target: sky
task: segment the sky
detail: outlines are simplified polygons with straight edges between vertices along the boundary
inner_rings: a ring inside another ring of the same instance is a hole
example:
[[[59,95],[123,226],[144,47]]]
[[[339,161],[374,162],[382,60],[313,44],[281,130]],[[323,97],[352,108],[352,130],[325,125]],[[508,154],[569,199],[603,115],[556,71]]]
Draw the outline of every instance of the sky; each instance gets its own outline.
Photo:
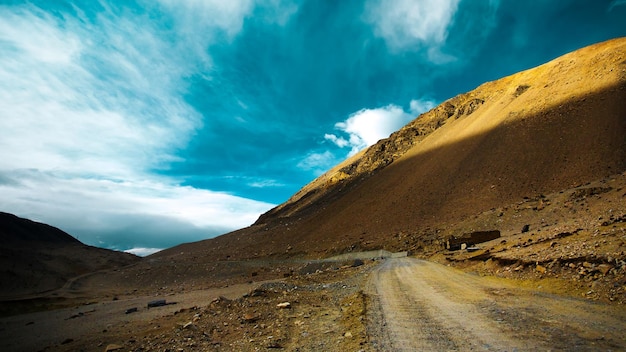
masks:
[[[86,244],[144,255],[185,242],[207,239],[252,224],[262,213],[283,202],[309,182],[349,156],[385,137],[441,102],[484,83],[542,64],[563,54],[594,43],[626,35],[626,0],[526,0],[144,0],[24,1],[0,0],[0,210],[59,227]]]

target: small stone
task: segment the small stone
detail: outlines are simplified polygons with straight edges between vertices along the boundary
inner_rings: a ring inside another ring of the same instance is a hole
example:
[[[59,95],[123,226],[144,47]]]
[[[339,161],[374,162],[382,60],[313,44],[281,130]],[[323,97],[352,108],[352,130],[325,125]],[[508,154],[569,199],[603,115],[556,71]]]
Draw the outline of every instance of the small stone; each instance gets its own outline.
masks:
[[[162,299],[158,299],[160,300],[154,300],[149,302],[147,305],[148,308],[159,307],[167,305],[167,304],[166,300]]]
[[[291,306],[290,302],[284,302],[277,304],[277,308],[283,309],[287,309],[291,307]]]
[[[538,264],[536,266],[536,270],[541,273],[543,274],[547,272],[546,271],[547,269],[545,267]]]
[[[259,315],[250,313],[246,313],[243,317],[243,321],[247,323],[252,323],[257,321],[260,317]]]
[[[104,351],[106,352],[115,351],[123,349],[123,346],[116,344],[111,344],[107,345]]]
[[[193,322],[189,322],[185,323],[182,327],[184,329],[193,329],[195,328],[195,324],[194,326]]]
[[[601,264],[596,268],[604,275],[606,275],[613,267],[612,265],[606,264]]]
[[[349,331],[345,333],[344,336],[345,337],[347,338],[351,338],[353,336],[351,332]]]
[[[268,345],[266,347],[269,349],[281,349],[284,347],[277,341],[270,341]]]

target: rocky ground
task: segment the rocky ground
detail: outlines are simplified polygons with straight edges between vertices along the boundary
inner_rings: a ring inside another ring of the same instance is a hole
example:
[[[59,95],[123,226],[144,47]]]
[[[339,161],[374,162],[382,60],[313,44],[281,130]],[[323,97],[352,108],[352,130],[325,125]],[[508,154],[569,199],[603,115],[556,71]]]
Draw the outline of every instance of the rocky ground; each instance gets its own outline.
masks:
[[[219,294],[219,289],[170,292],[164,294],[131,298],[121,296],[105,302],[91,302],[54,311],[59,313],[40,312],[5,318],[0,321],[0,337],[3,345],[14,351],[44,350],[49,351],[183,351],[187,350],[224,351],[253,351],[271,349],[299,351],[324,350],[340,348],[352,351],[368,350],[366,328],[366,297],[361,291],[366,275],[376,263],[372,261],[351,261],[347,262],[315,262],[300,265],[298,270],[285,279],[244,284],[247,288],[243,291],[240,284],[221,288],[229,294]],[[147,309],[146,303],[160,298],[171,304]],[[77,331],[76,323],[86,329],[82,334]],[[135,307],[137,312],[125,313]],[[29,333],[33,338],[28,341]]]
[[[621,174],[604,180],[576,187],[559,193],[529,197],[509,207],[494,209],[477,216],[465,225],[465,229],[490,227],[503,230],[502,238],[479,244],[475,251],[440,251],[430,258],[442,263],[447,263],[481,274],[537,282],[540,286],[558,293],[574,293],[586,298],[621,304],[626,303],[626,186],[626,176]],[[507,223],[502,228],[497,225]]]
[[[336,262],[313,262],[303,264],[286,278],[231,285],[216,289],[187,290],[135,297],[121,297],[103,302],[91,302],[58,310],[21,315],[0,319],[0,342],[10,351],[252,351],[278,350],[293,351],[340,350],[353,351],[377,351],[394,350],[399,337],[386,331],[395,323],[388,304],[384,313],[380,306],[385,292],[400,303],[415,308],[406,289],[391,290],[390,284],[375,281],[395,259]],[[600,304],[592,303],[604,298],[574,289],[580,282],[567,279],[538,277],[536,268],[517,269],[512,266],[498,266],[496,260],[489,263],[454,262],[444,259],[446,263],[465,267],[469,274],[432,263],[426,266],[429,284],[438,287],[426,299],[438,302],[431,308],[421,299],[423,309],[414,314],[423,314],[432,308],[447,318],[445,324],[450,328],[462,323],[468,306],[485,321],[493,320],[490,326],[502,326],[504,335],[492,339],[513,344],[520,335],[531,339],[538,345],[558,346],[555,350],[593,350],[593,346],[624,348],[626,344],[615,330],[615,317],[626,316],[623,301],[619,299]],[[400,262],[393,267],[412,273],[408,277],[400,276],[398,283],[425,295],[429,292],[416,280],[421,274]],[[454,343],[456,350],[463,350],[463,336],[473,336],[474,332],[461,333],[456,331],[437,331],[438,342],[429,338],[429,343],[452,343],[446,337],[450,332],[457,338]],[[612,312],[612,324],[596,313],[584,314],[590,310]],[[621,268],[602,276],[610,282],[621,273]],[[147,309],[146,303],[163,299],[167,304]],[[480,265],[493,268],[493,276],[476,268]],[[481,347],[477,341],[472,337],[467,346]],[[543,305],[554,307],[538,316]],[[456,293],[461,283],[465,290],[461,297]],[[412,324],[417,320],[408,315],[405,322]],[[413,341],[410,334],[402,341]],[[406,314],[403,308],[396,314]]]
[[[324,271],[296,277],[288,280],[263,283],[240,297],[233,299],[217,296],[208,305],[183,308],[158,321],[158,326],[148,326],[146,331],[120,336],[119,343],[123,350],[146,351],[181,351],[185,350],[224,351],[255,351],[271,349],[281,349],[293,351],[303,351],[339,349],[353,351],[367,348],[367,336],[365,332],[365,298],[360,289],[359,283],[371,266],[356,267],[330,268]],[[75,350],[76,345],[67,350]]]
[[[70,281],[62,289],[42,297],[7,302],[2,306],[5,317],[0,319],[0,343],[10,351],[106,351],[189,351],[193,350],[252,351],[274,349],[293,351],[330,350],[367,351],[385,349],[379,342],[382,336],[372,328],[382,324],[372,309],[373,298],[367,287],[371,272],[378,267],[379,261],[321,261],[302,258],[265,258],[217,261],[199,256],[192,261],[173,258],[156,258],[121,269],[87,275]],[[394,251],[409,250],[410,254],[504,283],[509,288],[492,291],[513,293],[496,297],[497,301],[513,299],[515,292],[533,292],[523,296],[533,302],[554,294],[584,302],[596,302],[614,307],[615,311],[623,311],[626,297],[626,173],[588,184],[579,185],[555,194],[531,195],[505,207],[491,209],[460,222],[415,233],[403,232],[389,238],[387,248]],[[498,229],[503,237],[464,250],[450,251],[443,248],[442,239],[449,235]],[[145,304],[159,298],[175,304],[147,309]],[[129,308],[137,308],[137,312],[125,313]]]

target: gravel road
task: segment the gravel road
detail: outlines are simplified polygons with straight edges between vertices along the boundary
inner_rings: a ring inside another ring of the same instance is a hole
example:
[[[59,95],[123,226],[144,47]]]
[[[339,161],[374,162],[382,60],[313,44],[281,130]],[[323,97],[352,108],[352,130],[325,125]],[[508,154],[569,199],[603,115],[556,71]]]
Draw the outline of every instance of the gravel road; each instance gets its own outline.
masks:
[[[368,287],[368,293],[372,299],[370,314],[370,333],[374,347],[380,350],[413,351],[527,351],[541,350],[562,351],[626,350],[626,308],[619,306],[611,306],[581,299],[559,297],[513,286],[511,282],[469,274],[435,263],[410,258],[388,259],[372,273]]]

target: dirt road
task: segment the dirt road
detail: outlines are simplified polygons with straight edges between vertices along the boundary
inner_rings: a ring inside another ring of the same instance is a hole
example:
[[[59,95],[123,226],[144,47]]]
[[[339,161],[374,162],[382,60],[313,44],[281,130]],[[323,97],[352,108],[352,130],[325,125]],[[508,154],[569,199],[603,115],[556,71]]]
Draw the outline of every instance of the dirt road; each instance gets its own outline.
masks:
[[[372,273],[367,293],[373,298],[370,313],[370,333],[374,347],[379,350],[414,351],[529,351],[539,350],[568,351],[626,350],[626,309],[621,306],[611,306],[582,299],[559,297],[513,286],[511,282],[469,274],[435,263],[409,258],[388,260]]]

